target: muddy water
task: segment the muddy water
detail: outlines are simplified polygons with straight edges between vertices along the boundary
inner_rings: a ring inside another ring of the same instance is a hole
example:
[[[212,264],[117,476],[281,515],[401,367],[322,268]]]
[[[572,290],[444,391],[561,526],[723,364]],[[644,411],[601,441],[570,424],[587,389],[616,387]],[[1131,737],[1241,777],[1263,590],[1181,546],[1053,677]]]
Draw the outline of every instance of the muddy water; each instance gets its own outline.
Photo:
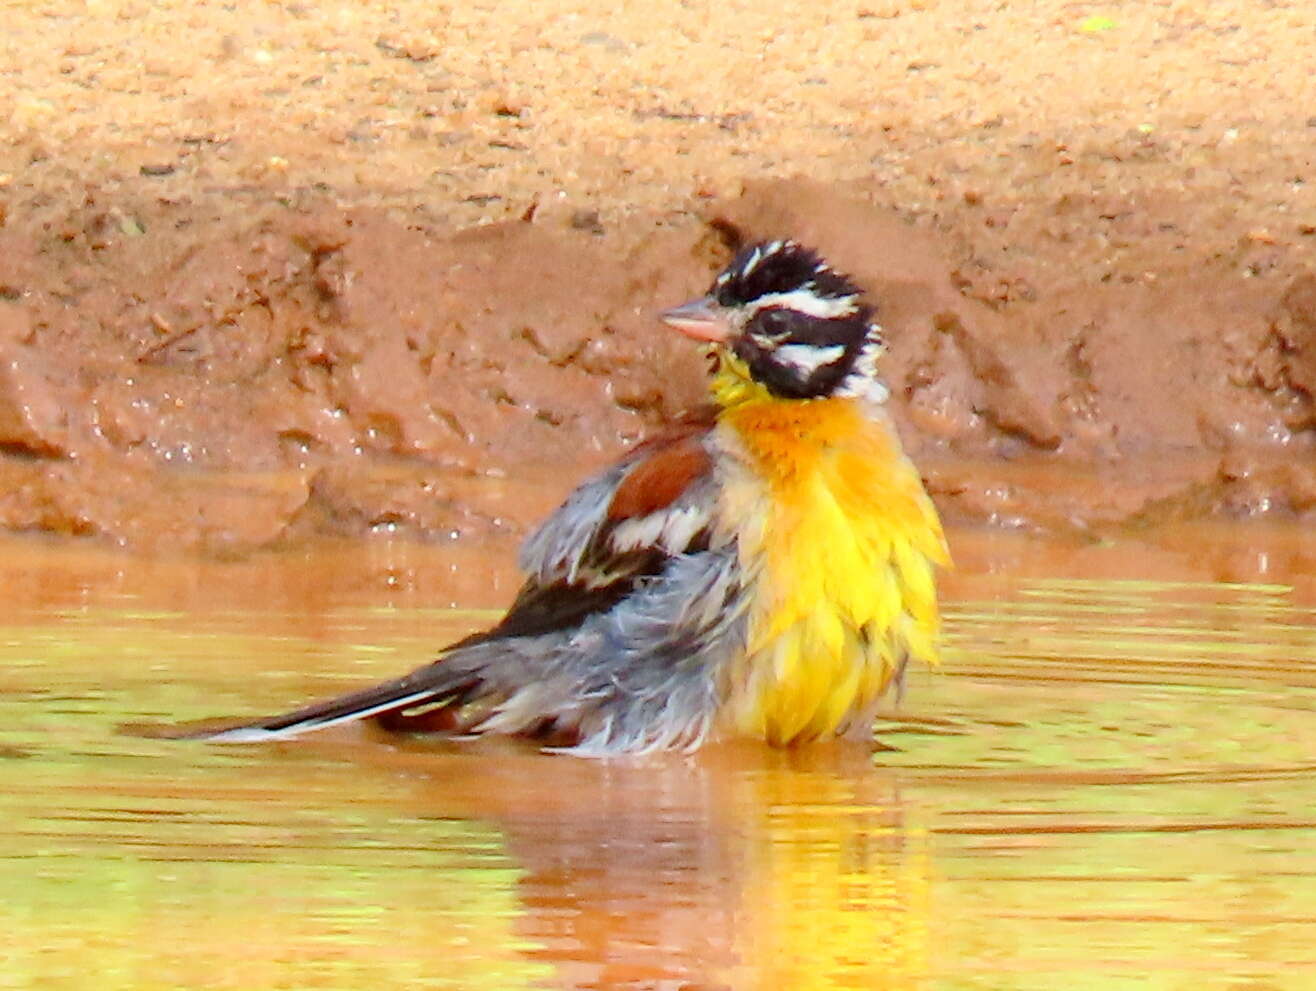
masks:
[[[212,564],[127,559],[107,552],[14,541],[0,547],[4,611],[0,624],[0,988],[600,988],[1273,989],[1316,988],[1316,537],[1257,527],[1165,531],[1138,541],[1060,543],[1007,535],[955,534],[959,572],[947,582],[946,666],[913,676],[900,708],[885,715],[877,755],[833,745],[789,754],[726,746],[697,757],[604,763],[545,757],[507,746],[429,747],[355,731],[279,746],[231,748],[141,739],[116,732],[120,723],[258,712],[408,668],[441,643],[487,622],[512,585],[507,552],[369,545]]]

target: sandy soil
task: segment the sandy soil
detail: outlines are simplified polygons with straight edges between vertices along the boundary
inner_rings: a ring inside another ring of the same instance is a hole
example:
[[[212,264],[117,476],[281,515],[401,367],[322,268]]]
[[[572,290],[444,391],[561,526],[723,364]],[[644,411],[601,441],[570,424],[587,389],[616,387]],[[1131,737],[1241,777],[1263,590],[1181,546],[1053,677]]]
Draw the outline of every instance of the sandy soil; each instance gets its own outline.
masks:
[[[787,233],[815,244],[874,291],[893,344],[887,368],[906,441],[951,519],[1091,531],[1185,517],[1311,514],[1316,503],[1315,45],[1316,9],[1306,3],[1014,4],[879,0],[834,4],[651,4],[612,11],[551,1],[518,5],[21,3],[5,8],[0,137],[0,527],[95,535],[131,545],[187,545],[236,551],[321,533],[515,534],[591,467],[701,395],[699,360],[653,325],[651,311],[700,289],[737,239]]]

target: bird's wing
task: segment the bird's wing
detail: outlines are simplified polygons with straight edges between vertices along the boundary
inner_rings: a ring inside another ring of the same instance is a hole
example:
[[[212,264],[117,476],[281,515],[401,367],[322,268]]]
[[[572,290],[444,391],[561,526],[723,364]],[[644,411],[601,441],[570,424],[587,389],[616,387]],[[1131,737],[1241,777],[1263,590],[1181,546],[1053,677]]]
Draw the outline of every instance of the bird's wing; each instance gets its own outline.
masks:
[[[579,487],[524,543],[519,561],[527,578],[510,610],[497,626],[462,643],[481,642],[511,636],[533,636],[576,625],[588,615],[609,609],[632,591],[638,582],[659,573],[671,557],[708,548],[717,499],[706,428],[690,426],[639,445],[612,468]]]
[[[675,557],[707,549],[717,496],[705,429],[690,427],[638,446],[611,469],[579,487],[524,544],[520,561],[528,576],[512,607],[498,625],[449,646],[438,660],[400,678],[283,714],[234,726],[178,734],[218,742],[252,742],[282,739],[364,718],[396,716],[399,727],[409,724],[401,712],[418,707],[455,707],[493,690],[507,694],[526,678],[524,653],[498,643],[577,628],[591,616],[609,611],[646,581],[656,581]]]

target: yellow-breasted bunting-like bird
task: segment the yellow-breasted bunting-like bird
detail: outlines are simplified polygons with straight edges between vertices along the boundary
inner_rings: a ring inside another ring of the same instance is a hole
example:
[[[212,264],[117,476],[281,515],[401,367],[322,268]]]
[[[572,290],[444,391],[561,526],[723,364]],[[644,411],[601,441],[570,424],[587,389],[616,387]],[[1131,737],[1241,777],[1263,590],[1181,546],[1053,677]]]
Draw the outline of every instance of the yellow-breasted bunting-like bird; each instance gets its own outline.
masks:
[[[519,555],[526,582],[498,625],[453,644],[435,661],[395,680],[281,715],[197,736],[222,743],[278,740],[368,717],[390,728],[460,735],[514,734],[578,755],[602,756],[697,748],[709,741],[745,736],[781,746],[870,730],[873,707],[912,657],[934,662],[938,629],[935,568],[949,561],[937,514],[883,407],[889,394],[875,368],[885,343],[858,286],[794,241],[782,240],[748,246],[716,278],[708,295],[661,314],[667,325],[712,345],[714,415],[643,443],[579,488],[526,540]]]

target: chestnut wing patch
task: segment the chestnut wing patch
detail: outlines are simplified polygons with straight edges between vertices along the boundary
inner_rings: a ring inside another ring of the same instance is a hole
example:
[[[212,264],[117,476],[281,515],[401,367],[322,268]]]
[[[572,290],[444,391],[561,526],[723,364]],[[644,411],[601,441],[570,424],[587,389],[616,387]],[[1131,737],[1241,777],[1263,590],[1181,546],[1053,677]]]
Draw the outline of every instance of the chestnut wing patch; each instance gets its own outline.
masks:
[[[687,436],[656,451],[639,462],[626,476],[618,486],[608,506],[607,518],[612,521],[621,521],[656,513],[668,508],[682,496],[695,480],[709,473],[712,466],[711,457],[701,442],[700,436]]]
[[[673,556],[707,550],[715,498],[711,458],[701,442],[703,432],[687,431],[639,446],[608,476],[583,486],[531,541],[538,542],[537,555],[543,557],[545,548],[554,548],[549,560],[570,566],[533,569],[504,619],[491,630],[474,638],[483,641],[512,637],[534,636],[579,626],[588,616],[611,609],[646,579],[661,574]],[[576,546],[567,548],[554,543],[554,523],[560,517],[563,535],[570,535]],[[588,505],[579,505],[587,492],[595,517],[587,520]]]

